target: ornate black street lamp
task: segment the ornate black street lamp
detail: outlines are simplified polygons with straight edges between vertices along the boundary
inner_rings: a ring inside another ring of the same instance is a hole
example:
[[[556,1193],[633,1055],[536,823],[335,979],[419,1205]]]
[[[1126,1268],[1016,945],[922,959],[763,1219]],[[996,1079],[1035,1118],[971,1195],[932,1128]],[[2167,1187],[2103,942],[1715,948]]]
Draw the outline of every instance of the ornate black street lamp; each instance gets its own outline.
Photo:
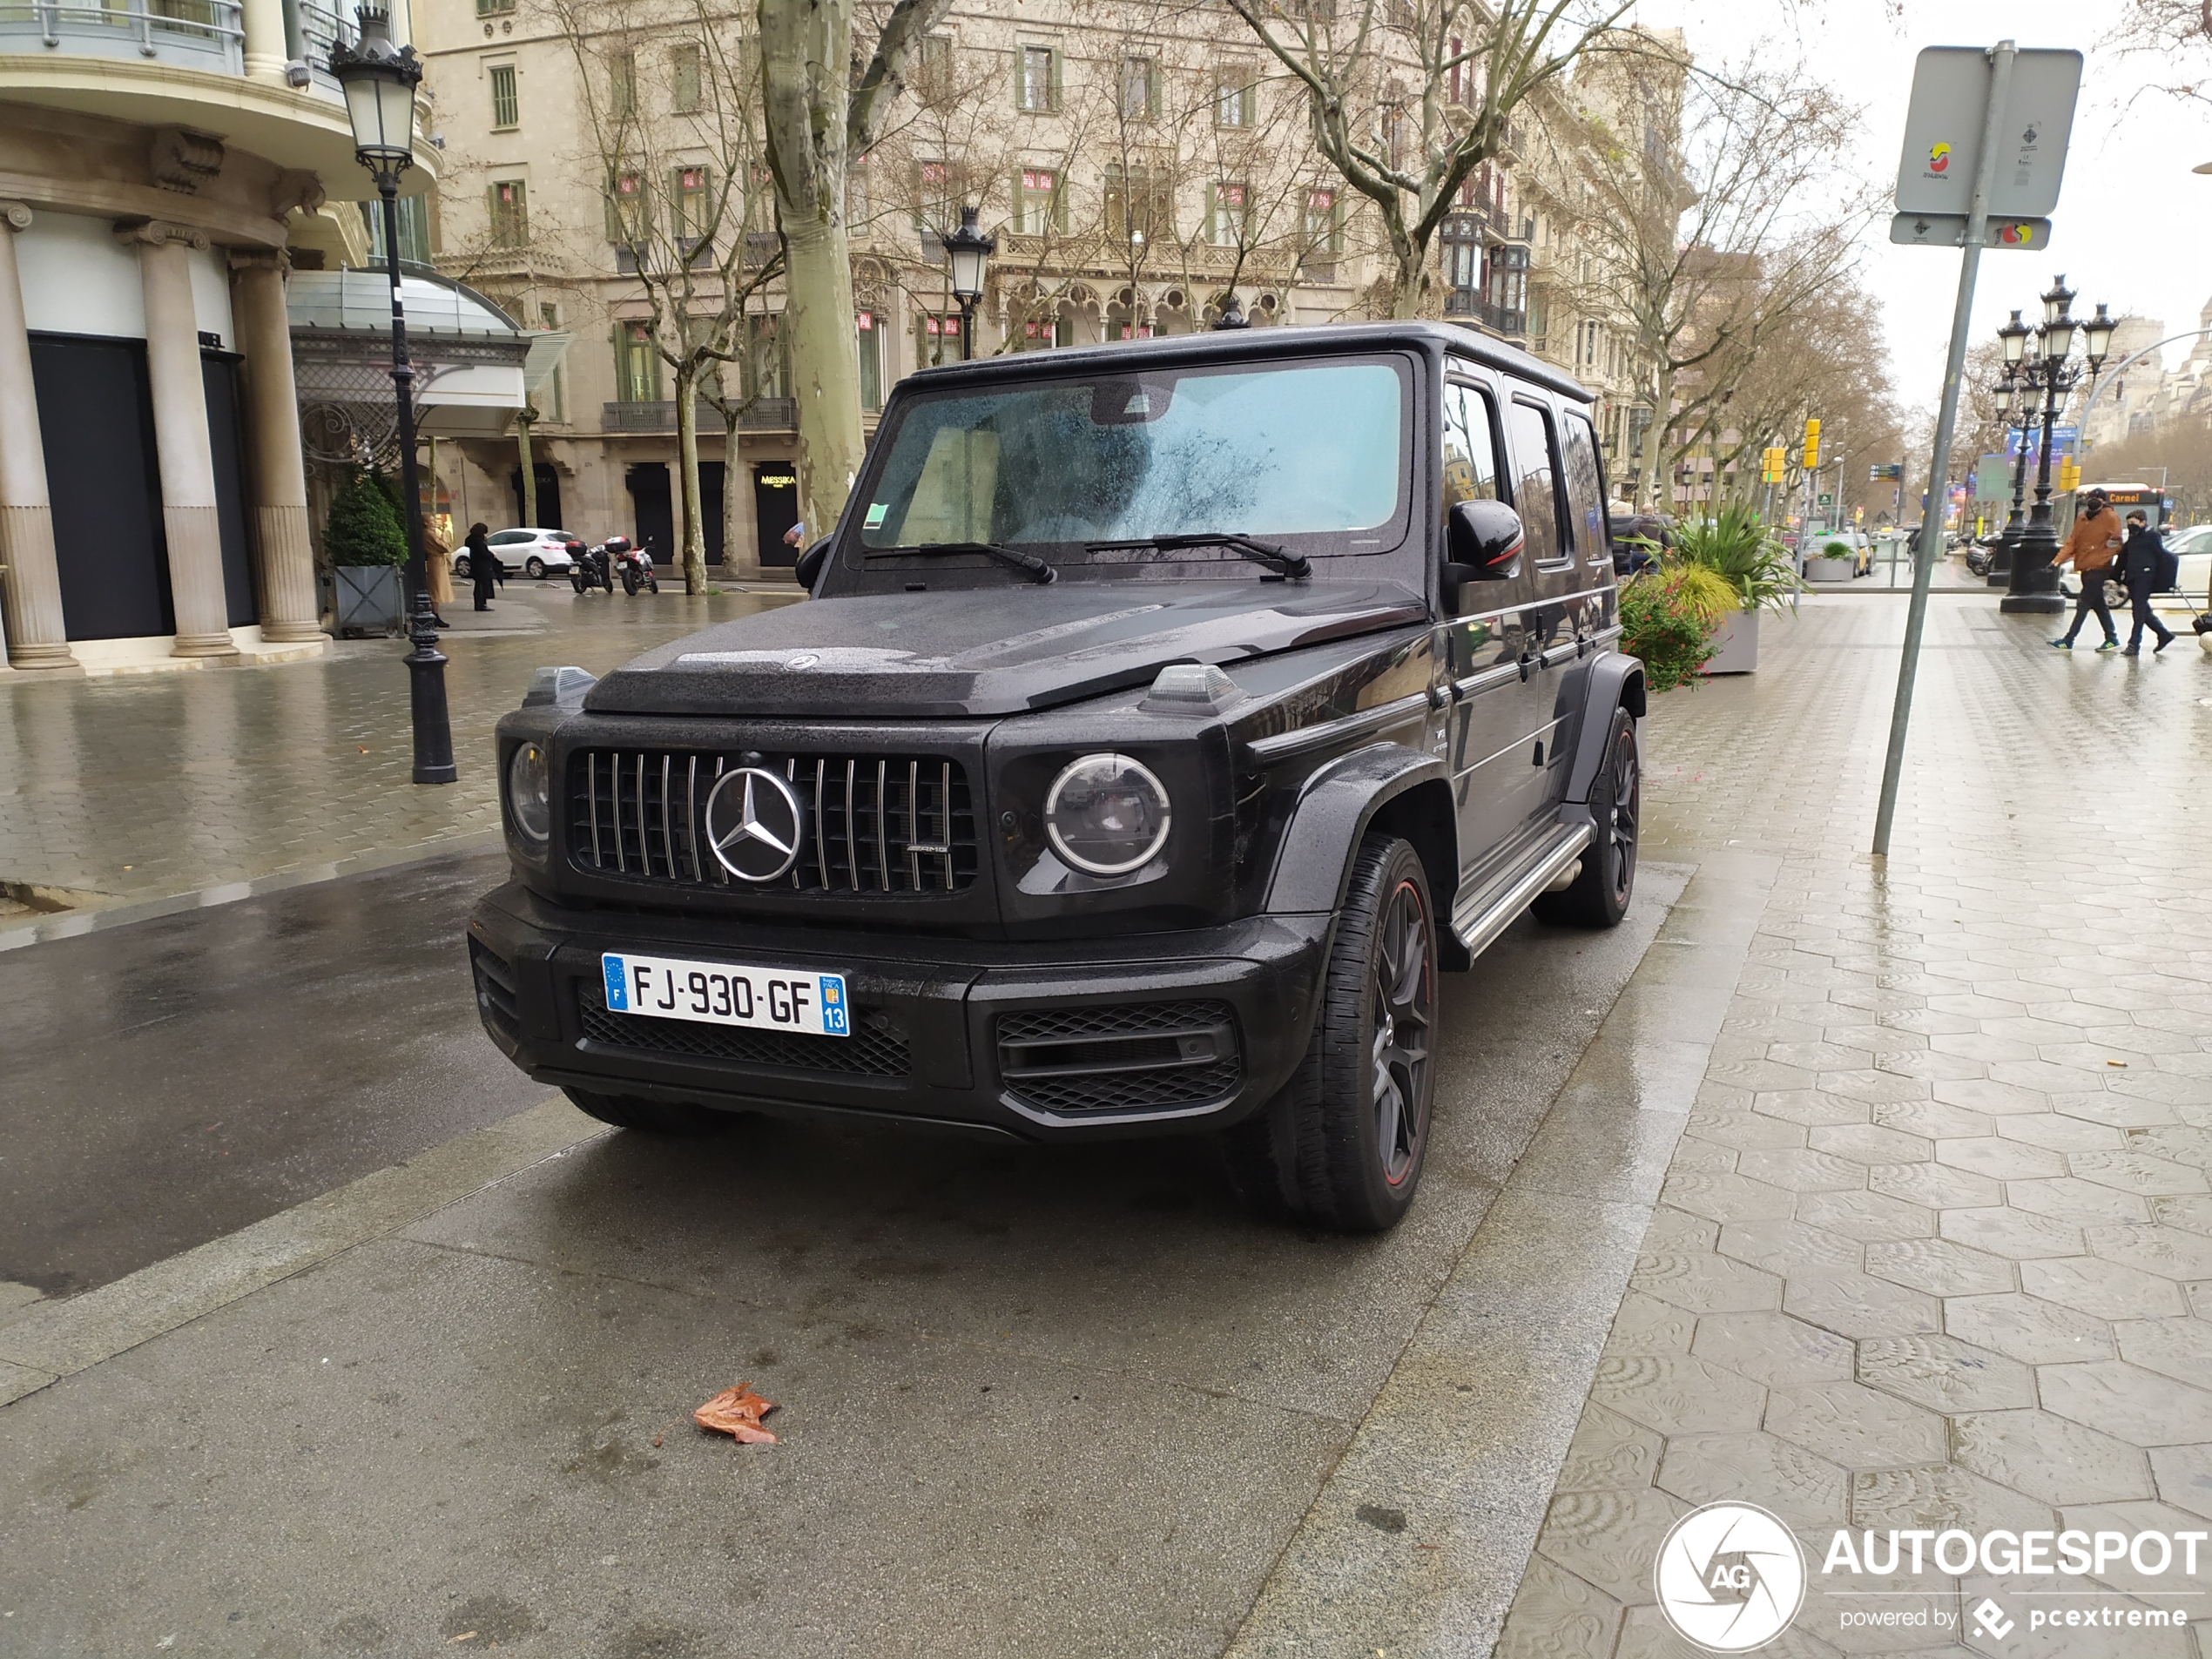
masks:
[[[978,210],[974,206],[962,206],[961,224],[956,231],[941,237],[948,257],[950,289],[961,309],[962,320],[962,361],[971,360],[974,307],[983,295],[988,260],[995,252],[995,238],[980,233],[977,228]]]
[[[412,165],[415,96],[423,69],[411,45],[394,48],[388,12],[366,5],[359,10],[359,46],[339,41],[329,52],[329,68],[344,92],[358,159],[374,179],[381,199],[392,312],[392,376],[395,382],[403,518],[408,551],[408,579],[413,593],[410,637],[415,649],[405,660],[410,673],[415,783],[452,783],[456,779],[443,670],[448,659],[435,649],[435,625],[427,577],[410,368],[401,294],[396,201],[399,178]]]
[[[2008,518],[1993,554],[1986,585],[2008,589],[2013,558],[2025,529],[2024,496],[2027,448],[2036,415],[2032,381],[2025,372],[2033,332],[2014,310],[2006,324],[1997,331],[2003,351],[2002,377],[1996,391],[2000,413],[2006,413],[2018,403],[2019,446],[2013,470],[2013,488]],[[2007,433],[2015,423],[2007,413]]]
[[[2040,435],[2034,506],[2013,552],[2008,592],[2000,609],[2007,613],[2060,613],[2065,608],[2053,561],[2060,548],[2051,503],[2051,455],[2057,415],[2065,400],[2086,373],[2094,380],[2108,349],[2112,326],[2101,305],[2098,316],[2087,328],[2071,315],[2070,306],[2076,295],[2060,276],[2043,296],[2044,322],[2034,332],[2040,350],[2029,357],[2022,340],[2021,371],[2029,390],[2041,390]],[[2069,362],[2076,330],[2084,334],[2085,362],[2078,368]],[[2000,330],[2010,359],[2015,341]]]

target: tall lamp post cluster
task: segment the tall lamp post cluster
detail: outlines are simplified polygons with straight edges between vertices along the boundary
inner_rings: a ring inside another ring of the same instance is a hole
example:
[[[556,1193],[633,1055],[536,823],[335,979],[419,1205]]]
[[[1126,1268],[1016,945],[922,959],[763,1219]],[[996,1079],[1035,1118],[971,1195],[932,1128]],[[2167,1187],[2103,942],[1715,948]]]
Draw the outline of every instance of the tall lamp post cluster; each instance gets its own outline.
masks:
[[[1993,584],[2001,577],[2008,590],[2000,610],[2010,613],[2057,613],[2065,608],[2053,561],[2060,546],[2050,500],[2052,454],[2057,415],[2086,374],[2094,382],[2108,353],[2114,325],[2102,303],[2086,324],[2072,316],[2070,307],[2076,295],[2060,275],[2042,298],[2044,320],[2033,329],[2024,324],[2018,310],[1998,333],[2004,351],[2004,368],[1993,396],[2009,427],[2017,411],[2020,435],[2010,511],[1991,577]],[[2030,434],[2040,428],[2034,504],[2023,514]],[[2078,362],[2073,355],[2076,333],[2081,335],[2082,352]]]
[[[381,199],[392,319],[392,376],[395,382],[403,523],[408,552],[408,577],[413,600],[409,637],[415,648],[405,660],[409,670],[415,783],[451,783],[456,779],[443,669],[448,659],[435,649],[436,636],[426,564],[410,366],[403,307],[396,206],[398,180],[413,162],[415,92],[422,77],[422,66],[411,46],[394,47],[386,11],[365,5],[359,10],[360,44],[339,41],[329,52],[329,65],[345,96],[358,159],[373,177]]]

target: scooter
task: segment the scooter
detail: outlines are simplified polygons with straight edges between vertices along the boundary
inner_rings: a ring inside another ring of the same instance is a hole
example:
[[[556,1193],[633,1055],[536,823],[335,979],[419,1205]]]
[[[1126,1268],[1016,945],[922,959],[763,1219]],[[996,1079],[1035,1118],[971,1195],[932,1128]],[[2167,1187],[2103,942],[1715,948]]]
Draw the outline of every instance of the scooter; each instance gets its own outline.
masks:
[[[603,589],[611,595],[613,588],[605,546],[593,547],[578,541],[571,541],[565,545],[571,559],[570,577],[574,591],[580,596],[596,587]]]
[[[650,550],[632,548],[625,537],[614,537],[605,543],[604,552],[611,556],[614,570],[618,573],[626,595],[634,597],[641,589],[657,594],[658,588]]]

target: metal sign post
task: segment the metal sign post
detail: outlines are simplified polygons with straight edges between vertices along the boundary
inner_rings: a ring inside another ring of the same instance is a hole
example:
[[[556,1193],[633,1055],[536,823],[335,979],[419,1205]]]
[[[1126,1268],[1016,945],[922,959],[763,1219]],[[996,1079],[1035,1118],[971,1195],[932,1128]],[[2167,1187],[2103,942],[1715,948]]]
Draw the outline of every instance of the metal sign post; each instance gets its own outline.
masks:
[[[2071,51],[2020,51],[2007,38],[1992,49],[1929,48],[1919,55],[1909,106],[1895,202],[1901,221],[1892,229],[1893,240],[1939,242],[1925,233],[1898,235],[1905,217],[1963,213],[1961,263],[1920,534],[1915,552],[1913,582],[1871,851],[1887,858],[1932,572],[1948,514],[1948,473],[1979,255],[1993,239],[1993,213],[2017,221],[2040,219],[2056,206],[2081,69],[2081,55]],[[2036,239],[2019,237],[2005,246],[2024,246]]]

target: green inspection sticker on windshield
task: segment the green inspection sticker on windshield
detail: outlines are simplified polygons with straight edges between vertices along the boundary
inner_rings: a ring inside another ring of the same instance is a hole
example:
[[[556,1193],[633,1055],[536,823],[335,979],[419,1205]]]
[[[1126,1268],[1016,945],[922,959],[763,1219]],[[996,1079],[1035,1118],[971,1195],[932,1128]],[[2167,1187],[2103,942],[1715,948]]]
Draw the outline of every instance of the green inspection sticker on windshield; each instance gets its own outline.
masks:
[[[864,523],[864,529],[873,530],[881,525],[887,514],[887,503],[878,502],[871,504],[867,510]]]

